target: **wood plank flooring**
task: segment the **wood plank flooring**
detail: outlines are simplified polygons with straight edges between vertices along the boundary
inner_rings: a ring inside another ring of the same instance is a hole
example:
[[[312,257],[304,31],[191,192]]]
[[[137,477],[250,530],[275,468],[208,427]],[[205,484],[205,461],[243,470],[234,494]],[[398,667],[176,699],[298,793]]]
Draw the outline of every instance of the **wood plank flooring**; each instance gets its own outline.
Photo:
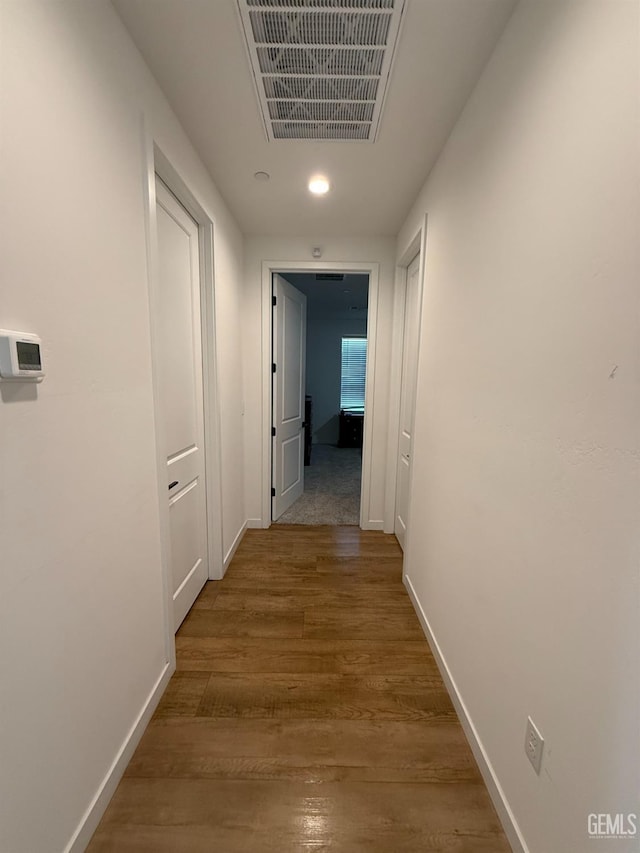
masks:
[[[510,850],[401,580],[401,552],[393,537],[352,527],[308,527],[277,525],[266,531],[248,530],[223,581],[207,583],[176,637],[177,669],[88,849],[93,853],[298,853],[316,851],[383,853],[506,853]]]

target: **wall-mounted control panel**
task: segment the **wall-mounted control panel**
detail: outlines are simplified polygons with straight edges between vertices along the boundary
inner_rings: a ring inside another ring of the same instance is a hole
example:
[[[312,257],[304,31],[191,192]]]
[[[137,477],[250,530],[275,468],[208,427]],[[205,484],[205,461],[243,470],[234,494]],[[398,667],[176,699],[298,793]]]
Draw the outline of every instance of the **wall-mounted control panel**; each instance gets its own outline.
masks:
[[[41,341],[38,336],[30,333],[0,329],[0,379],[16,381],[35,381],[40,382],[45,375],[42,360]]]

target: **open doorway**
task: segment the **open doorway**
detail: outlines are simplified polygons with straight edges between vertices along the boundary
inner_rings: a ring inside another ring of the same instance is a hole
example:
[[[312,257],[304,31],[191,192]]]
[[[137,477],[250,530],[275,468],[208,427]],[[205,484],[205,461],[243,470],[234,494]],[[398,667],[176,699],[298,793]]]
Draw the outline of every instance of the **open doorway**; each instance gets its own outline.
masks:
[[[363,446],[366,405],[365,397],[367,364],[369,275],[365,273],[333,272],[282,272],[275,280],[280,287],[283,279],[305,298],[306,306],[305,362],[302,366],[304,401],[304,413],[302,422],[304,463],[300,465],[300,480],[291,477],[293,501],[280,501],[281,466],[293,472],[296,466],[286,460],[286,449],[283,454],[275,435],[273,451],[273,482],[276,493],[272,502],[272,520],[277,523],[321,525],[359,525],[361,517]],[[273,377],[273,432],[280,431],[278,395],[282,394],[284,375],[293,368],[285,364],[283,371]],[[279,340],[278,319],[274,313],[274,365],[289,345]]]

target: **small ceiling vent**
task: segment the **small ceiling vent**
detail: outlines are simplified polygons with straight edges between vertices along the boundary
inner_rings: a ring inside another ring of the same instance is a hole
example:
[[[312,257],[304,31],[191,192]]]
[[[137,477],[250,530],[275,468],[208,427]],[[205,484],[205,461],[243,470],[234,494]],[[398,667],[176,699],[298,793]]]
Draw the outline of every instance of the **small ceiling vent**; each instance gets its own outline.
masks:
[[[237,0],[265,128],[269,140],[294,139],[374,142],[377,134],[405,0]]]

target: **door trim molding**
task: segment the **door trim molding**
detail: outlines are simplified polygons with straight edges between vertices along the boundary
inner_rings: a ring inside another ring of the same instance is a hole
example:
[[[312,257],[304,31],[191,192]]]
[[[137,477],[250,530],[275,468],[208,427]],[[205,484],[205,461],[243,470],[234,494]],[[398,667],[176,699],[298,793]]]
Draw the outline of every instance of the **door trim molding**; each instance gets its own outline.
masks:
[[[374,345],[367,345],[367,369],[365,387],[365,405],[360,512],[360,528],[365,529],[380,529],[380,521],[371,518],[370,508],[371,498],[372,444],[373,419],[375,402],[374,393],[377,342],[377,320],[379,277],[379,262],[365,262],[262,260],[262,403],[261,522],[263,529],[271,526],[271,490],[272,452],[271,439],[272,411],[271,388],[272,340],[273,329],[272,312],[272,273],[298,273],[337,272],[369,274],[367,329],[367,340]]]
[[[204,417],[205,431],[205,455],[207,522],[207,535],[209,570],[208,576],[210,580],[221,579],[224,573],[224,563],[222,530],[221,457],[221,424],[220,420],[218,362],[215,344],[215,269],[214,262],[215,226],[213,220],[157,144],[154,144],[155,172],[167,186],[196,222],[199,230],[200,272],[201,324]]]
[[[203,401],[205,432],[204,454],[206,483],[207,547],[209,580],[223,577],[221,469],[220,446],[220,420],[218,400],[218,363],[215,346],[215,308],[214,223],[213,219],[156,141],[150,128],[145,126],[145,190],[144,194],[147,235],[147,253],[152,367],[157,363],[156,354],[159,343],[156,332],[158,286],[159,281],[156,215],[156,174],[197,223],[199,233]],[[175,633],[173,628],[172,589],[170,570],[169,514],[164,476],[165,461],[162,455],[163,442],[159,403],[159,383],[157,371],[152,369],[161,552],[165,605],[165,618],[167,661],[175,668]]]
[[[422,311],[426,262],[427,216],[425,212],[419,227],[409,242],[403,247],[399,247],[396,263],[393,315],[393,331],[390,378],[389,420],[384,518],[385,522],[384,532],[393,534],[395,527],[399,442],[400,435],[402,363],[404,336],[404,318],[408,268],[415,257],[419,254],[419,309],[421,318]],[[418,330],[418,354],[421,346],[422,323],[420,318]],[[413,467],[411,465],[409,488],[409,509],[411,502],[411,479]],[[405,539],[405,553],[410,529],[408,527]]]

